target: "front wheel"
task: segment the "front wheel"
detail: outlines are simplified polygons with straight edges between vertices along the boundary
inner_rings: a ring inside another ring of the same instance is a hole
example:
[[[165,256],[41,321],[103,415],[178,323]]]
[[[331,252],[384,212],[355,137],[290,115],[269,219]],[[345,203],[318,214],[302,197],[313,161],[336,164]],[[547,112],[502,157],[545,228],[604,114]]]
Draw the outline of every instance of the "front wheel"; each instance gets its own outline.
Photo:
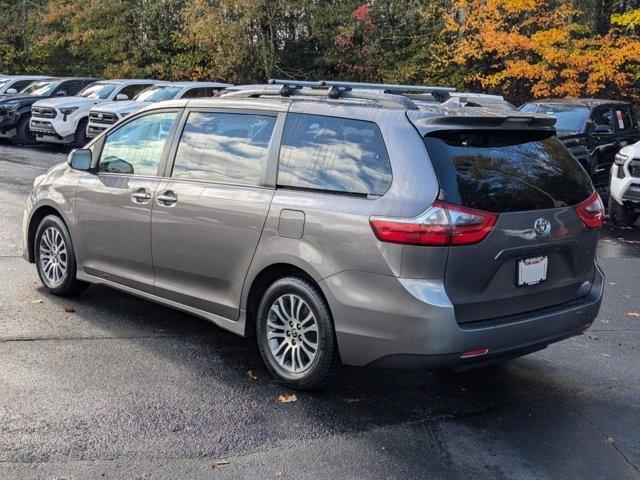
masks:
[[[630,227],[634,225],[639,215],[634,208],[619,203],[610,195],[608,204],[609,216],[612,224],[617,227]]]
[[[88,284],[77,280],[76,275],[77,269],[74,248],[67,227],[59,217],[54,215],[47,215],[40,223],[36,232],[34,247],[35,259],[38,273],[42,283],[50,293],[61,296],[72,296],[87,288]]]
[[[270,286],[263,295],[258,311],[256,328],[260,353],[269,371],[282,383],[292,388],[306,390],[318,388],[327,384],[335,377],[340,364],[333,323],[328,306],[316,286],[308,280],[297,277],[287,277],[277,281]]]
[[[25,114],[20,117],[17,125],[15,141],[20,144],[27,145],[36,143],[36,135],[30,130],[29,125],[30,120],[31,116],[29,114]]]
[[[80,120],[77,127],[74,137],[74,146],[80,148],[84,147],[89,140],[89,138],[86,133],[88,124],[88,118],[83,118],[85,119]]]

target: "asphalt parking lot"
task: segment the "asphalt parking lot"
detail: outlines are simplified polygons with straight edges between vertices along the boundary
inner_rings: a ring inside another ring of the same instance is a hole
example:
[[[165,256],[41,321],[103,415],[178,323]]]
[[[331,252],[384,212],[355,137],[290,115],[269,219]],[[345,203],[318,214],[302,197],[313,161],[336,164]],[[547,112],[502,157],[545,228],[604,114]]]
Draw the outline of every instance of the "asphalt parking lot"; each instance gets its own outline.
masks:
[[[218,478],[449,479],[640,479],[640,230],[603,229],[598,258],[608,280],[601,314],[587,333],[507,364],[463,373],[345,368],[332,388],[311,393],[296,393],[297,401],[280,404],[278,395],[294,393],[275,383],[262,366],[255,344],[223,331],[199,319],[104,287],[93,287],[73,300],[50,297],[39,284],[35,268],[20,258],[22,205],[35,177],[66,158],[62,148],[18,148],[0,144],[0,461],[0,479],[214,479]]]

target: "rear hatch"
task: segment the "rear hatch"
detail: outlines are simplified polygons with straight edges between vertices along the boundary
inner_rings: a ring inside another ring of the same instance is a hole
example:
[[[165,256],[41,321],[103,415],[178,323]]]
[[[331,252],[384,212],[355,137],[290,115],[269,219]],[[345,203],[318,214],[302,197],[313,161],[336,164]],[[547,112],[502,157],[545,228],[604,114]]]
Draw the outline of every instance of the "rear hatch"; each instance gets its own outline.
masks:
[[[461,129],[432,131],[426,134],[425,143],[440,183],[440,202],[498,214],[494,229],[478,244],[449,246],[445,277],[445,288],[455,307],[458,322],[463,324],[509,317],[578,300],[587,294],[594,276],[594,263],[598,234],[596,228],[588,228],[575,207],[588,200],[600,202],[585,171],[567,151],[551,130],[534,130]]]

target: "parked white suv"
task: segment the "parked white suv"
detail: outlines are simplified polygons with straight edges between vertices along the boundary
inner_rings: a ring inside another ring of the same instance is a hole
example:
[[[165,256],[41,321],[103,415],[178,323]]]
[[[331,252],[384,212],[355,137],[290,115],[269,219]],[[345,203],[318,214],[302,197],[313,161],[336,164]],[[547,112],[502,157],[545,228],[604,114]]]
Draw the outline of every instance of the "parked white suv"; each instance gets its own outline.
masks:
[[[43,80],[51,77],[38,75],[11,75],[0,78],[0,95],[8,96],[11,95],[15,95],[21,91],[34,81]]]
[[[640,215],[640,142],[623,147],[615,157],[614,166],[611,170],[610,181],[609,212],[609,216],[612,223],[617,226],[621,226],[625,227],[634,225]]]
[[[90,109],[86,135],[91,138],[96,136],[124,117],[152,103],[162,101],[175,99],[213,97],[220,91],[232,85],[218,82],[159,82],[138,94],[133,100],[122,102],[115,102],[103,103]]]
[[[134,97],[144,89],[154,84],[155,80],[118,79],[99,81],[86,87],[74,97],[49,98],[34,103],[31,110],[30,130],[34,133],[38,141],[56,143],[82,145],[87,142],[86,131],[90,109],[98,104],[115,100],[124,101]]]

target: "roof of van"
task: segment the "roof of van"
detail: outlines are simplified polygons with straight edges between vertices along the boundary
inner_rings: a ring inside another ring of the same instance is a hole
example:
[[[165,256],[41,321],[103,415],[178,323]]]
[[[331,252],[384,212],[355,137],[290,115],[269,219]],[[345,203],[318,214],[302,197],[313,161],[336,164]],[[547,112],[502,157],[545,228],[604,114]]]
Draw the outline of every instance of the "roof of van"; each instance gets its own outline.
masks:
[[[158,82],[158,84],[164,84],[183,87],[205,87],[220,88],[224,88],[232,86],[232,84],[223,83],[219,82],[199,81],[168,81],[166,82]]]
[[[581,106],[583,107],[592,108],[600,105],[611,104],[629,104],[629,102],[617,100],[613,100],[593,98],[552,98],[548,99],[538,99],[526,103],[550,105],[548,104],[569,105]]]

